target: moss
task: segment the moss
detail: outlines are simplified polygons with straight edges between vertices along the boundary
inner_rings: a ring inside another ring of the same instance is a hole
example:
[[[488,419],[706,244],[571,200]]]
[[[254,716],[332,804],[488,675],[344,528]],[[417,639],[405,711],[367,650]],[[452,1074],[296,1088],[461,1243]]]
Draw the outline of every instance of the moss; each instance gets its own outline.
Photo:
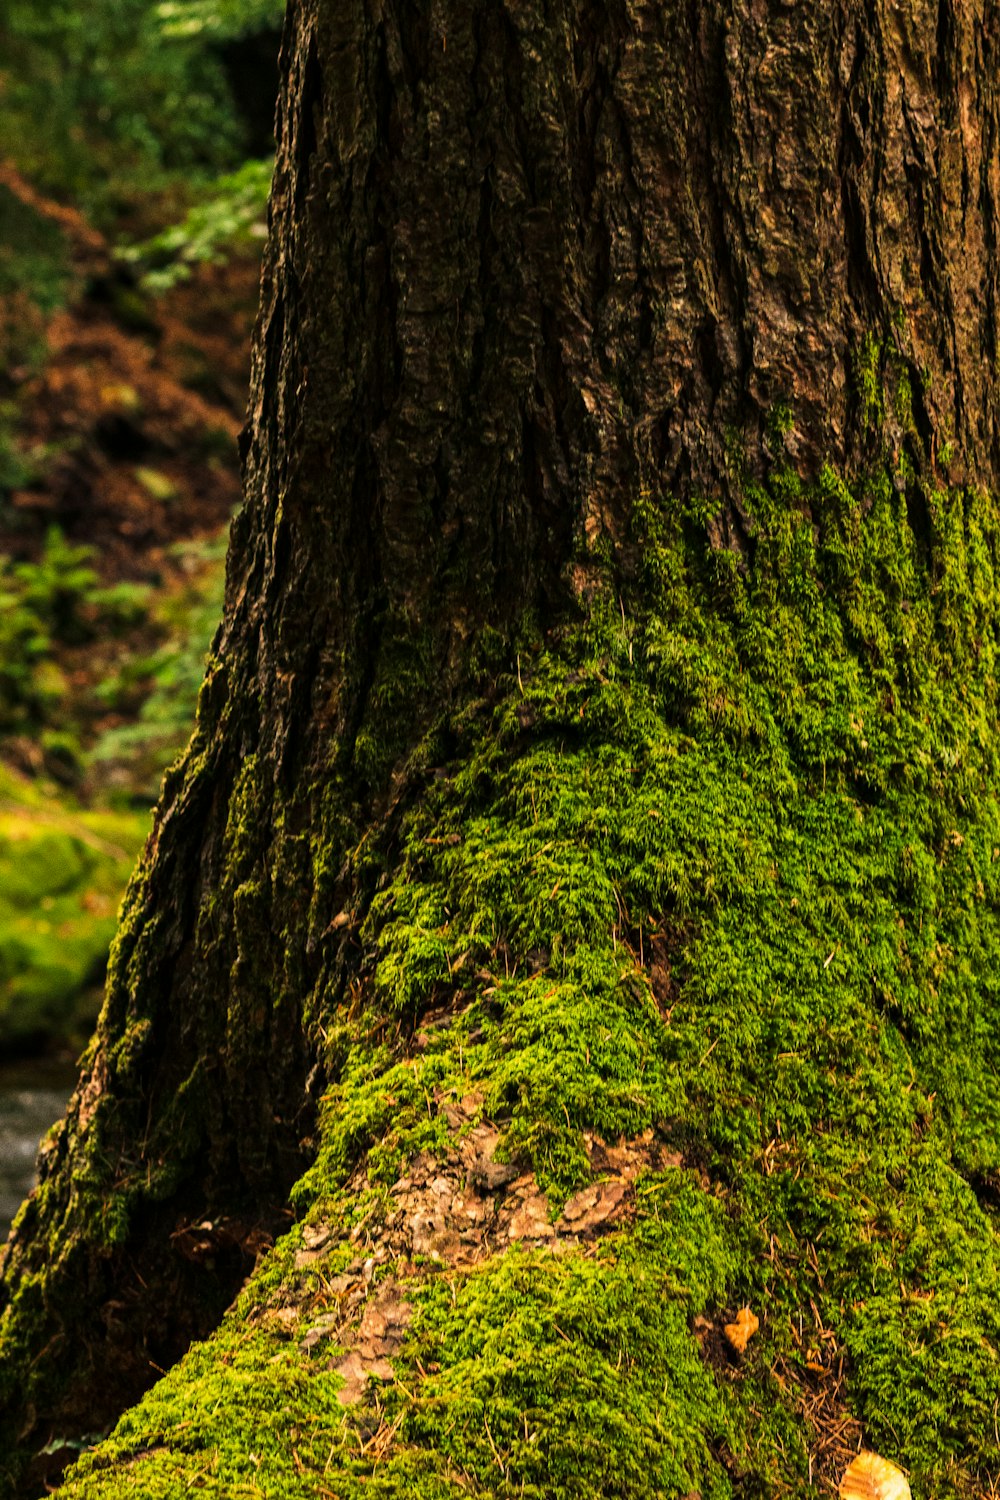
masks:
[[[823,1419],[908,1467],[915,1497],[983,1495],[999,1480],[993,1418],[1000,1396],[996,1189],[1000,1176],[1000,1054],[995,1023],[1000,952],[1000,805],[996,739],[999,527],[988,496],[924,485],[930,540],[915,537],[891,470],[849,481],[827,468],[810,488],[777,464],[768,481],[744,485],[753,564],[707,543],[703,511],[644,488],[634,504],[635,579],[544,640],[524,631],[514,670],[473,694],[447,726],[451,753],[408,806],[393,850],[358,847],[354,867],[374,887],[350,982],[313,997],[334,1079],[323,1106],[318,1157],[294,1195],[305,1223],[279,1244],[216,1337],[193,1351],[77,1470],[67,1494],[240,1494],[523,1495],[801,1494],[837,1478],[837,1450],[824,1447]],[[683,1162],[638,1182],[629,1214],[569,1248],[486,1246],[480,1265],[391,1254],[374,1263],[374,1286],[395,1276],[414,1313],[390,1383],[344,1410],[334,1360],[338,1320],[312,1342],[302,1334],[335,1305],[344,1267],[381,1243],[416,1160],[450,1161],[479,1121],[495,1122],[512,1169],[548,1192],[552,1215],[592,1173],[594,1139],[657,1142]],[[762,1319],[744,1360],[726,1352],[721,1327],[745,1303]],[[329,1250],[302,1258],[307,1233],[333,1235]]]
[[[607,1241],[599,1255],[510,1252],[459,1278],[414,1278],[403,1290],[417,1302],[413,1333],[395,1385],[385,1390],[377,1412],[346,1413],[335,1398],[341,1380],[314,1351],[329,1352],[277,1317],[248,1328],[242,1316],[250,1308],[259,1320],[266,1280],[252,1289],[213,1343],[196,1349],[117,1430],[110,1442],[85,1459],[66,1494],[125,1493],[137,1482],[148,1495],[176,1495],[191,1485],[220,1494],[263,1493],[270,1496],[392,1494],[411,1488],[422,1497],[457,1493],[471,1482],[488,1494],[654,1496],[700,1485],[705,1495],[730,1495],[732,1489],[718,1450],[745,1449],[745,1412],[704,1366],[688,1330],[689,1317],[723,1292],[729,1270],[724,1214],[681,1173],[647,1184],[647,1209],[632,1234]],[[374,1436],[368,1424],[394,1435],[392,1450],[375,1469],[364,1448]]]
[[[709,1447],[733,1436],[723,1402],[690,1337],[683,1305],[662,1295],[662,1267],[644,1260],[525,1257],[513,1251],[506,1261],[469,1279],[455,1297],[443,1286],[424,1315],[418,1345],[422,1364],[441,1367],[426,1380],[403,1425],[403,1438],[420,1442],[484,1490],[540,1496],[683,1494],[695,1484],[705,1496],[732,1493],[726,1476]]]
[[[881,369],[882,357],[882,346],[875,334],[869,331],[865,333],[855,354],[854,365],[854,376],[859,405],[859,413],[863,429],[870,431],[880,431],[885,416],[884,399]]]
[[[146,818],[135,814],[79,810],[66,796],[45,792],[7,772],[0,775],[0,1043],[5,1049],[24,1047],[52,1037],[80,1046],[92,1025],[99,1005],[100,984],[115,925],[118,905],[136,851],[146,831]]]
[[[415,623],[402,607],[389,607],[367,626],[367,640],[359,646],[359,656],[365,660],[372,640],[377,641],[372,678],[365,689],[366,711],[352,746],[352,769],[362,783],[374,788],[382,786],[395,765],[413,749],[415,725],[428,715],[427,704],[435,702],[441,667],[436,660],[432,633]]]

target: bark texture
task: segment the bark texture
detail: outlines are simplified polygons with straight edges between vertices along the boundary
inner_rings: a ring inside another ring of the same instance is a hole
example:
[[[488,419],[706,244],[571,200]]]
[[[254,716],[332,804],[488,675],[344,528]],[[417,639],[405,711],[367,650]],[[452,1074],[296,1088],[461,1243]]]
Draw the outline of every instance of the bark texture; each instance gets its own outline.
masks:
[[[226,605],[188,754],[167,779],[149,844],[125,904],[103,1016],[66,1124],[46,1149],[42,1186],[19,1220],[2,1263],[2,1407],[7,1493],[37,1485],[69,1452],[34,1457],[46,1443],[100,1429],[216,1320],[284,1215],[288,1192],[310,1154],[313,1105],[329,1062],[325,1033],[358,968],[340,915],[363,912],[382,870],[355,857],[367,837],[391,858],[393,830],[415,782],[408,758],[438,714],[464,692],[475,641],[488,628],[510,642],[527,617],[543,630],[578,612],[600,585],[626,590],[637,575],[632,508],[645,489],[722,498],[710,524],[713,546],[750,553],[754,534],[735,475],[765,475],[779,460],[808,481],[826,464],[852,472],[885,453],[906,458],[917,530],[921,475],[995,487],[1000,463],[997,292],[1000,197],[1000,8],[991,0],[700,0],[666,5],[638,0],[291,0],[283,50],[278,157],[244,456],[246,505],[234,524]]]

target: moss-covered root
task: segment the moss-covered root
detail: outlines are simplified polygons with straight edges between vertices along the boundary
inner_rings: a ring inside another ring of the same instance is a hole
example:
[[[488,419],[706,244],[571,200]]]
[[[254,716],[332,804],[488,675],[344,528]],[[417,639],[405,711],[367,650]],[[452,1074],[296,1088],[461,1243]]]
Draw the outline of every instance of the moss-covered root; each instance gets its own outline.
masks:
[[[516,1494],[535,1496],[730,1494],[732,1472],[746,1450],[746,1421],[729,1372],[714,1376],[690,1330],[692,1316],[724,1294],[728,1268],[723,1214],[717,1203],[680,1169],[635,1178],[642,1152],[605,1163],[612,1173],[601,1193],[579,1194],[553,1228],[541,1202],[514,1182],[495,1195],[443,1163],[419,1162],[395,1194],[369,1194],[350,1233],[324,1244],[318,1224],[290,1239],[213,1341],[195,1350],[78,1470],[66,1494],[177,1496],[195,1488],[222,1495],[294,1496]],[[395,1245],[407,1238],[427,1254],[394,1259]],[[638,1216],[628,1229],[610,1230],[609,1219]],[[506,1247],[489,1254],[484,1242],[494,1234]],[[795,1446],[792,1425],[780,1416],[790,1450]]]
[[[391,1188],[372,1184],[367,1162],[274,1251],[213,1340],[195,1348],[78,1468],[62,1493],[91,1499],[129,1494],[174,1498],[195,1490],[226,1496],[437,1496],[622,1497],[777,1495],[829,1492],[863,1433],[845,1402],[846,1310],[824,1299],[823,1273],[804,1255],[805,1282],[815,1293],[790,1319],[787,1281],[756,1245],[758,1268],[745,1261],[758,1227],[741,1232],[722,1193],[650,1133],[615,1147],[588,1133],[583,1139],[591,1180],[554,1211],[532,1174],[497,1161],[499,1133],[481,1114],[481,1094],[440,1088],[438,1069],[425,1063],[410,1069],[446,1139],[406,1161]],[[921,1494],[983,1495],[985,1482],[950,1455]],[[893,1348],[902,1330],[883,1307],[867,1355],[877,1373],[876,1346]],[[745,1293],[762,1326],[743,1348],[735,1303]],[[928,1392],[911,1388],[895,1408],[915,1414]],[[928,1455],[919,1439],[904,1452],[892,1441],[897,1458]]]

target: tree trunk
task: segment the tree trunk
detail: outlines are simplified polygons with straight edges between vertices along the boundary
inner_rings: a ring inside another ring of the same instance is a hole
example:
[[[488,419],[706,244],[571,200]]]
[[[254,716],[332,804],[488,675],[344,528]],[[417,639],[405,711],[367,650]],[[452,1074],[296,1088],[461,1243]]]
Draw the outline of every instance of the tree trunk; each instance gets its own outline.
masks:
[[[291,0],[283,50],[278,157],[244,456],[246,504],[233,527],[226,606],[187,755],[166,779],[151,838],[124,905],[104,1011],[71,1107],[3,1257],[0,1387],[7,1493],[33,1493],[217,1323],[261,1254],[241,1310],[82,1465],[79,1494],[247,1489],[273,1459],[290,1494],[354,1494],[366,1474],[382,1494],[780,1494],[829,1482],[861,1438],[886,1448],[934,1494],[984,1494],[996,1473],[996,1220],[1000,1159],[994,998],[998,926],[996,766],[997,465],[998,9],[986,0],[699,0],[695,2]],[[245,1393],[281,1379],[279,1433]],[[212,1424],[220,1402],[240,1431],[233,1448]]]

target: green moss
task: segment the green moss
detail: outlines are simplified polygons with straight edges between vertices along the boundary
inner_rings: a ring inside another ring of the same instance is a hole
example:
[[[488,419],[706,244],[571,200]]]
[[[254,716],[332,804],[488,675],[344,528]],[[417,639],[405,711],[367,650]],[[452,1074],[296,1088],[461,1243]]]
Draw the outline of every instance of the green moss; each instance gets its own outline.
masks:
[[[85,811],[72,806],[66,796],[46,793],[6,772],[0,775],[0,1046],[8,1048],[28,1045],[55,1036],[77,1046],[85,1039],[96,1015],[108,948],[115,931],[117,909],[136,850],[146,832],[146,817],[125,813]]]
[[[383,614],[367,624],[368,639],[377,641],[374,676],[366,691],[366,712],[352,748],[352,768],[361,781],[373,787],[382,786],[395,765],[412,750],[415,727],[427,714],[427,702],[434,702],[439,679],[439,664],[435,661],[434,640],[430,632],[420,627],[401,609],[387,608]],[[366,655],[370,645],[359,643],[359,656]]]
[[[658,1206],[627,1236],[609,1238],[597,1255],[510,1252],[455,1283],[438,1279],[425,1293],[409,1357],[412,1367],[430,1372],[413,1400],[402,1405],[402,1436],[432,1452],[488,1493],[522,1493],[532,1496],[650,1496],[699,1489],[705,1496],[733,1493],[718,1450],[744,1449],[743,1414],[706,1368],[689,1331],[689,1319],[724,1294],[729,1272],[724,1222],[713,1201],[676,1173],[670,1181],[646,1185]]]
[[[705,1367],[688,1330],[689,1318],[723,1293],[730,1269],[724,1213],[683,1174],[647,1183],[644,1210],[632,1234],[608,1239],[599,1255],[509,1252],[460,1277],[414,1278],[402,1289],[415,1303],[413,1333],[399,1367],[399,1380],[385,1391],[376,1410],[345,1412],[336,1399],[341,1377],[330,1372],[329,1346],[300,1341],[311,1315],[298,1327],[261,1312],[267,1281],[253,1287],[213,1343],[197,1348],[79,1469],[66,1494],[125,1493],[138,1481],[144,1494],[172,1496],[193,1485],[220,1494],[308,1495],[327,1492],[323,1475],[331,1473],[329,1493],[393,1495],[411,1489],[422,1498],[457,1493],[471,1482],[484,1493],[559,1496],[602,1495],[650,1497],[699,1486],[707,1497],[733,1493],[721,1453],[745,1452],[747,1413]],[[372,1466],[364,1441],[388,1429],[395,1437],[383,1464]],[[243,1321],[252,1308],[256,1327]]]
[[[515,667],[453,714],[448,758],[405,813],[393,852],[358,848],[357,879],[375,886],[350,980],[312,997],[335,1079],[323,1106],[318,1157],[294,1197],[309,1226],[336,1226],[328,1257],[297,1268],[302,1229],[280,1244],[217,1337],[192,1352],[79,1468],[68,1495],[217,1493],[549,1496],[806,1494],[818,1439],[805,1414],[818,1403],[911,1473],[915,1498],[982,1495],[1000,1480],[993,1422],[1000,1392],[996,1185],[1000,1178],[1000,822],[997,659],[1000,528],[989,497],[922,484],[930,539],[913,536],[904,495],[883,469],[851,483],[828,468],[808,487],[778,465],[767,482],[744,483],[753,561],[710,548],[703,511],[643,488],[634,507],[635,580],[544,641],[524,633]],[[684,1168],[639,1181],[628,1219],[569,1250],[487,1246],[481,1265],[433,1268],[392,1257],[374,1275],[398,1277],[415,1313],[392,1383],[343,1412],[327,1334],[311,1346],[298,1331],[331,1305],[333,1276],[382,1234],[399,1180],[421,1152],[444,1160],[479,1116],[499,1126],[504,1154],[549,1192],[552,1214],[589,1175],[592,1138],[653,1140],[683,1156]],[[744,1361],[724,1355],[721,1325],[747,1302],[763,1324]],[[477,1100],[460,1123],[449,1101]]]
[[[885,416],[881,368],[882,345],[873,332],[866,332],[855,354],[854,365],[855,385],[859,402],[861,423],[864,429],[871,431],[879,431]]]

